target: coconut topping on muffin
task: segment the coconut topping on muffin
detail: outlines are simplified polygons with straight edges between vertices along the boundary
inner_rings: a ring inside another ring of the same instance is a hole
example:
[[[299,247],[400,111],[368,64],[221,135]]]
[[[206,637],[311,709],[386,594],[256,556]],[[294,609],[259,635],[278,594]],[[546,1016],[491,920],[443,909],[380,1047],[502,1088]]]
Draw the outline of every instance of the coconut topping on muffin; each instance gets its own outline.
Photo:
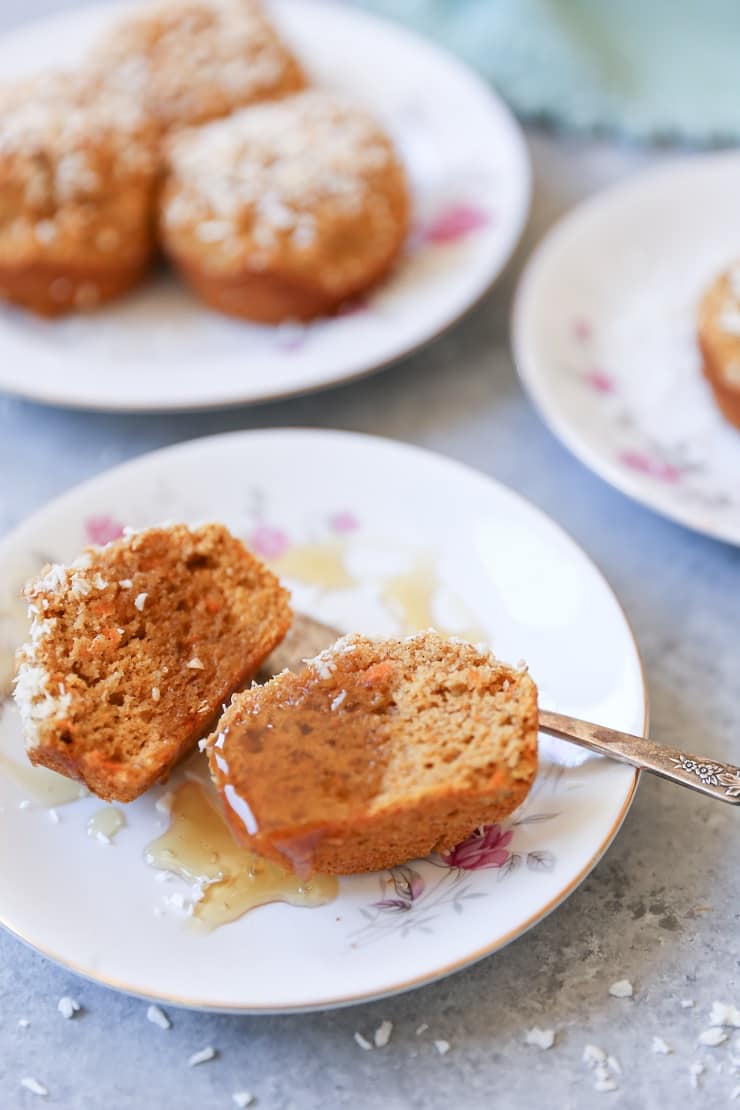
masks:
[[[312,244],[316,229],[315,205],[324,201],[348,212],[357,212],[371,186],[371,178],[388,165],[393,153],[389,142],[372,119],[347,102],[325,92],[310,91],[284,101],[245,110],[228,119],[177,137],[170,147],[170,165],[182,190],[167,209],[165,220],[171,226],[212,217],[199,226],[198,237],[205,242],[227,242],[230,237],[248,229],[255,242],[268,248],[278,236],[288,233],[298,247]]]
[[[257,0],[166,0],[148,5],[121,22],[101,44],[93,60],[109,74],[108,81],[142,99],[154,120],[164,127],[195,124],[214,119],[248,103],[293,92],[306,84],[299,64],[270,23]]]

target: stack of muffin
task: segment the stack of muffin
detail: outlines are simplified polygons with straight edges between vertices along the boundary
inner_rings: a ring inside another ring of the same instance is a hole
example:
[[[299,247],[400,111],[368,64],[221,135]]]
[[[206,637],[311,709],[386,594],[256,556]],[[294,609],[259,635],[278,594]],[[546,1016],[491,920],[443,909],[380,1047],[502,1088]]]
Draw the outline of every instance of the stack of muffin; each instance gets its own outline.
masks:
[[[409,200],[405,173],[389,138],[372,118],[342,98],[310,87],[302,67],[255,0],[163,0],[124,19],[99,43],[76,73],[44,73],[0,91],[0,297],[45,316],[89,310],[123,295],[143,281],[161,249],[190,287],[207,304],[227,314],[262,322],[305,320],[331,312],[384,278],[398,257],[408,230]]]

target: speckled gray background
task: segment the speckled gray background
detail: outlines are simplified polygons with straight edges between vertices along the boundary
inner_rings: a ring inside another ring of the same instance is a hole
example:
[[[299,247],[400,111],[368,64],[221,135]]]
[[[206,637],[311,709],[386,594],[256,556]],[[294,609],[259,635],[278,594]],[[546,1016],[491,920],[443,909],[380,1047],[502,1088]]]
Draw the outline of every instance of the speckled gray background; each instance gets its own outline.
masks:
[[[603,1104],[625,1110],[723,1106],[740,1081],[732,1071],[730,1046],[698,1046],[713,1000],[740,1003],[738,965],[740,961],[738,812],[657,781],[644,781],[620,836],[596,871],[556,913],[499,954],[446,981],[408,995],[344,1011],[292,1017],[233,1018],[170,1010],[174,1028],[165,1033],[146,1021],[146,1005],[75,979],[5,935],[0,936],[0,1106],[4,1110],[44,1104],[18,1086],[21,1076],[36,1076],[48,1086],[50,1105],[81,1110],[233,1107],[232,1092],[249,1088],[260,1110],[325,1110],[336,1106],[465,1110],[588,1110]],[[225,413],[126,417],[56,411],[0,397],[0,534],[67,487],[133,455],[195,436],[240,428],[299,425],[355,429],[409,440],[471,463],[516,489],[556,518],[599,564],[623,601],[643,652],[650,689],[653,735],[673,744],[740,762],[740,551],[683,530],[625,499],[576,462],[550,435],[521,393],[507,348],[507,319],[515,278],[525,256],[547,227],[581,196],[654,160],[633,151],[591,143],[554,140],[530,135],[537,182],[533,218],[524,244],[504,280],[468,320],[431,348],[369,380],[306,399]],[[617,1092],[598,1094],[580,1057],[587,1042],[617,1056],[623,1069]],[[65,6],[62,0],[30,0],[22,5],[1,5],[0,26]],[[364,1053],[352,1039],[356,1029],[369,1036],[384,1018],[395,1024],[388,1047]],[[523,1044],[524,1031],[536,1024],[557,1029],[557,1044],[547,1052]],[[57,1014],[57,1000],[66,993],[79,999],[85,1010],[71,1022]],[[625,976],[634,983],[634,1000],[610,998],[608,984]],[[209,1043],[220,1053],[215,1061],[190,1070],[189,1055]],[[675,1050],[669,1057],[652,1054],[652,1036],[661,1035]],[[698,1061],[707,1068],[693,1089],[689,1066]],[[432,1039],[449,1040],[449,1054],[437,1055]],[[693,1010],[679,1007],[682,997],[696,1001]]]

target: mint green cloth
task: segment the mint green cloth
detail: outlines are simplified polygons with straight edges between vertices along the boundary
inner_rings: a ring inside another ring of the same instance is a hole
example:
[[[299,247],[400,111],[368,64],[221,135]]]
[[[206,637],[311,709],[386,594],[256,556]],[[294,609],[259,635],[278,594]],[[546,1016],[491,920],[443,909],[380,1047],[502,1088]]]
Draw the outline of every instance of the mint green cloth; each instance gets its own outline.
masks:
[[[367,8],[408,23],[461,55],[489,78],[517,113],[525,117],[545,119],[569,128],[616,131],[644,139],[672,139],[711,143],[737,139],[740,133],[740,0],[560,0],[355,0]]]

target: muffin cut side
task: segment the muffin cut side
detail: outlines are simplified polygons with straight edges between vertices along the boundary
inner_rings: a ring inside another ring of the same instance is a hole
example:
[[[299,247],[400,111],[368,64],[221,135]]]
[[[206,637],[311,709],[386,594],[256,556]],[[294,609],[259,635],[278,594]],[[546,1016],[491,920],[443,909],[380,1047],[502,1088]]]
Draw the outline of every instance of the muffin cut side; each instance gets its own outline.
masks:
[[[287,593],[271,573],[219,524],[193,529],[178,525],[135,533],[104,548],[90,548],[70,567],[54,566],[28,584],[25,591],[32,620],[31,643],[20,650],[15,696],[22,714],[30,761],[84,782],[96,795],[109,800],[130,801],[167,776],[175,763],[205,734],[227,698],[253,676],[261,663],[284,636],[292,620]]]
[[[429,631],[404,641],[375,642],[358,636],[344,638],[298,674],[284,672],[265,685],[237,694],[207,742],[212,776],[223,797],[227,814],[238,838],[260,853],[303,872],[346,873],[380,869],[454,845],[479,826],[501,819],[522,803],[534,779],[537,765],[537,692],[528,673],[506,666],[478,649]]]

